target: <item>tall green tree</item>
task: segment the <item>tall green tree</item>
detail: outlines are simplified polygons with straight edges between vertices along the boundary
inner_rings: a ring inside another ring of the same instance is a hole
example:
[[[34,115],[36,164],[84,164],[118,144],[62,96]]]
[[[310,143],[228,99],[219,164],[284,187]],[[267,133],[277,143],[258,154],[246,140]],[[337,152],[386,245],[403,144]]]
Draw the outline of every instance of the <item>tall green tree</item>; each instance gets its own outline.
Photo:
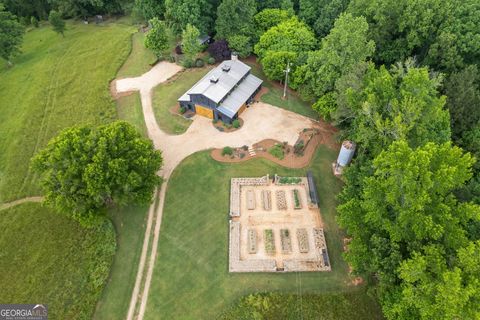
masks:
[[[440,2],[435,0],[416,1],[410,0],[352,0],[348,9],[353,15],[365,17],[369,24],[369,38],[375,41],[377,48],[375,58],[377,62],[391,64],[397,61],[405,60],[408,56],[416,56],[419,62],[440,70],[453,71],[472,63],[480,58],[480,25],[479,21],[480,11],[480,4],[475,0],[460,1],[456,0],[448,0]]]
[[[144,42],[146,47],[152,50],[157,57],[162,57],[164,51],[168,49],[169,47],[168,39],[167,30],[165,23],[157,18],[150,19],[151,28],[146,35]]]
[[[230,48],[235,50],[241,52],[243,56],[250,54],[255,40],[255,32],[254,17],[257,11],[255,0],[223,0],[217,10],[217,18],[215,23],[216,37],[218,39],[226,39],[229,43]]]
[[[307,63],[296,71],[296,76],[302,79],[303,86],[302,91],[308,96],[320,97],[324,94],[334,89],[335,82],[341,77],[351,71],[356,64],[363,62],[374,53],[375,43],[367,38],[368,25],[365,19],[361,17],[356,18],[349,14],[342,14],[335,22],[334,26],[329,35],[322,39],[321,48],[317,51],[311,52],[308,57]]]
[[[24,27],[19,23],[14,15],[9,12],[5,10],[4,6],[0,3],[0,57],[6,60],[10,65],[11,63],[10,59],[14,56],[20,52],[20,47],[23,41]]]
[[[431,77],[427,68],[417,68],[407,65],[399,65],[390,72],[383,65],[380,69],[376,69],[371,65],[363,80],[362,88],[358,91],[349,88],[348,96],[351,124],[348,131],[352,139],[359,143],[360,150],[373,156],[377,155],[394,141],[405,140],[413,147],[421,146],[428,142],[444,143],[450,140],[450,124],[448,112],[445,108],[445,97],[439,95],[440,78]]]
[[[189,59],[193,59],[199,53],[201,48],[200,44],[198,40],[200,33],[198,29],[194,26],[187,24],[186,28],[182,33],[182,49],[184,53]]]
[[[140,11],[143,16],[147,21],[155,17],[160,18],[158,19],[163,19],[165,15],[165,1],[163,0],[135,0],[135,7]]]
[[[322,38],[328,34],[333,26],[334,22],[341,13],[345,11],[350,0],[300,0],[299,5],[299,17],[307,23],[315,32],[318,37]]]
[[[273,27],[285,21],[292,17],[292,15],[290,11],[279,9],[265,9],[254,16],[255,27],[257,34],[259,37],[268,30]]]
[[[428,308],[435,308],[445,302],[440,299],[435,303],[427,291],[422,292],[422,283],[414,278],[420,275],[425,266],[435,274],[433,282],[423,278],[428,283],[442,282],[443,273],[440,265],[451,265],[456,261],[457,251],[469,245],[469,241],[477,236],[469,231],[469,226],[480,221],[480,208],[470,203],[460,203],[453,193],[472,177],[471,167],[475,160],[470,154],[464,154],[460,148],[451,146],[448,142],[440,145],[429,143],[416,149],[409,148],[407,141],[397,141],[376,157],[373,162],[356,183],[350,177],[340,196],[342,203],[338,208],[340,225],[353,237],[345,258],[356,272],[374,276],[379,280],[381,300],[387,319],[431,319],[434,313],[429,316],[421,316],[422,312]],[[419,259],[412,264],[410,259],[415,260],[421,255],[430,254],[432,248],[438,249],[434,262],[426,264]],[[456,292],[443,292],[445,298],[453,299]],[[466,311],[473,306],[476,300],[463,304]]]
[[[54,10],[51,10],[49,14],[49,21],[54,31],[60,34],[64,37],[65,36],[64,34],[66,26],[65,22],[62,18],[60,13]]]
[[[269,29],[261,36],[259,41],[255,46],[254,50],[262,64],[264,72],[270,79],[277,80],[281,80],[288,63],[290,63],[291,73],[291,79],[290,86],[296,89],[297,83],[295,76],[295,71],[299,66],[303,64],[306,57],[306,52],[315,49],[317,43],[314,34],[308,26],[304,22],[299,21],[297,17],[293,17]]]
[[[214,12],[210,1],[206,0],[165,0],[165,20],[173,31],[177,34],[180,34],[185,29],[187,24],[195,25],[202,34],[210,33],[212,30]]]
[[[45,191],[46,203],[86,225],[95,223],[102,214],[104,209],[112,205],[147,204],[152,200],[153,191],[161,179],[155,173],[160,169],[162,162],[161,154],[155,150],[151,141],[143,138],[131,125],[125,122],[116,122],[94,129],[86,126],[67,129],[63,131],[32,159],[32,167],[41,177],[42,186]]]

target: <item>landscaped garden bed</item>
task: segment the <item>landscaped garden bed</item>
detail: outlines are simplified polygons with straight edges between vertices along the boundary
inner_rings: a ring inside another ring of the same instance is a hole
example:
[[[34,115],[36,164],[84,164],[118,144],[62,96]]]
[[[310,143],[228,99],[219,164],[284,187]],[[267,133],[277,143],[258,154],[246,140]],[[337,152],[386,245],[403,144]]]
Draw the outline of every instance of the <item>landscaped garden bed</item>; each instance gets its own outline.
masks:
[[[317,128],[309,129],[305,129],[300,133],[296,143],[292,146],[286,143],[271,139],[266,139],[254,144],[252,147],[254,154],[248,153],[248,146],[233,148],[233,157],[222,155],[222,149],[212,149],[211,154],[212,158],[221,162],[241,162],[249,160],[256,157],[264,158],[286,167],[291,168],[302,168],[308,166],[318,146],[324,143],[331,148],[339,148],[333,138],[334,130],[325,128],[321,126]]]
[[[274,255],[276,251],[274,237],[273,230],[271,229],[268,229],[264,230],[264,239],[265,251],[267,254]]]
[[[287,254],[292,252],[292,248],[290,231],[287,229],[281,229],[280,231],[281,243],[282,249],[282,253]]]
[[[224,132],[232,132],[237,130],[243,127],[243,123],[244,123],[243,119],[239,118],[232,122],[232,124],[229,124],[222,121],[216,120],[212,120],[212,123],[215,128],[219,131]]]
[[[301,209],[302,207],[301,201],[300,198],[300,194],[298,189],[294,189],[293,191],[292,189],[292,194],[294,206],[294,209]]]

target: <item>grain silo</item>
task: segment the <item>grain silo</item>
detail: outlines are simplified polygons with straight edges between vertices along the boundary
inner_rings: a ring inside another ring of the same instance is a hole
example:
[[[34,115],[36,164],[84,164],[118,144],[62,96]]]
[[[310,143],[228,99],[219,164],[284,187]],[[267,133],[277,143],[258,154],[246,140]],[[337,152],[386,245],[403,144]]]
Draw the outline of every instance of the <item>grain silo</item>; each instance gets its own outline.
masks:
[[[351,161],[355,152],[356,146],[354,142],[346,140],[342,144],[337,160],[334,164],[334,174],[337,175],[341,175],[343,168],[347,166]]]

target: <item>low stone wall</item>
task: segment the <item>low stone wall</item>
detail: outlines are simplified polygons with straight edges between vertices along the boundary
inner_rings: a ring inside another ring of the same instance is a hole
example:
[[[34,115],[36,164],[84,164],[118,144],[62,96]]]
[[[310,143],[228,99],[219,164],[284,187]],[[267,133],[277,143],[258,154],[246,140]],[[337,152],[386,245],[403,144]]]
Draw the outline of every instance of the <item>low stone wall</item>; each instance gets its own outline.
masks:
[[[229,213],[231,217],[236,217],[240,216],[240,194],[242,186],[257,186],[268,185],[269,181],[269,177],[268,175],[258,178],[231,178],[230,205],[230,213]]]

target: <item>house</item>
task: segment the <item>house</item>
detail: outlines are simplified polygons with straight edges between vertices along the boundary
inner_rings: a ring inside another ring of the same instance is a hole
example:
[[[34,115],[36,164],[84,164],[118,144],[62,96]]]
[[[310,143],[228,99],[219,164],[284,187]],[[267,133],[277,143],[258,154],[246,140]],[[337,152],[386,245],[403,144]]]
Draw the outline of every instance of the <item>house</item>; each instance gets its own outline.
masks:
[[[205,117],[230,123],[237,118],[245,109],[252,100],[254,96],[260,89],[263,81],[250,73],[251,69],[249,66],[238,60],[226,60],[209,72],[188,91],[178,99],[180,106],[185,108]]]

